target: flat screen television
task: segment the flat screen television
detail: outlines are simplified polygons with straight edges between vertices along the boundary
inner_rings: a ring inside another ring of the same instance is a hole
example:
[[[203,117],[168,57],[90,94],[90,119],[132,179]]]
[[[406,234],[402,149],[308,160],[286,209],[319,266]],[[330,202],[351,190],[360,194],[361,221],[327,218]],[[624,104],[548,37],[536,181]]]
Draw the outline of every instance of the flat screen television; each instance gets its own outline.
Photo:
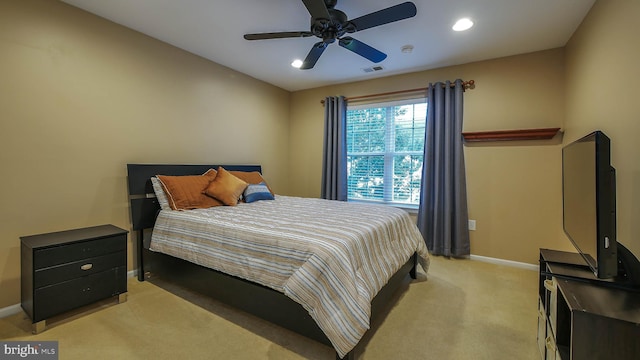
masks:
[[[564,231],[596,277],[603,279],[613,278],[617,275],[616,209],[615,171],[610,162],[610,140],[602,131],[596,131],[565,146],[562,151],[563,224]]]
[[[625,287],[637,288],[640,281],[640,264],[635,256],[626,248],[616,241],[616,187],[615,170],[611,163],[611,140],[602,131],[596,131],[563,147],[562,154],[563,229],[588,266],[598,279],[612,279],[612,281]]]

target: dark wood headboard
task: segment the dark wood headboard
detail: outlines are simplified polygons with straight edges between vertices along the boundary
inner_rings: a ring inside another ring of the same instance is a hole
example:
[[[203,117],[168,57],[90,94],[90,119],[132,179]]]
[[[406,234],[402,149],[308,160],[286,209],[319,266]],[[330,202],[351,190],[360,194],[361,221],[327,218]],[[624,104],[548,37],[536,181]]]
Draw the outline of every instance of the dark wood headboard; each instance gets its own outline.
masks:
[[[204,173],[210,168],[216,169],[220,166],[228,170],[237,171],[257,171],[261,173],[261,165],[189,165],[167,164],[127,164],[129,197],[130,201],[133,230],[140,230],[152,228],[160,208],[157,200],[155,196],[151,182],[151,177],[157,175],[199,175]]]

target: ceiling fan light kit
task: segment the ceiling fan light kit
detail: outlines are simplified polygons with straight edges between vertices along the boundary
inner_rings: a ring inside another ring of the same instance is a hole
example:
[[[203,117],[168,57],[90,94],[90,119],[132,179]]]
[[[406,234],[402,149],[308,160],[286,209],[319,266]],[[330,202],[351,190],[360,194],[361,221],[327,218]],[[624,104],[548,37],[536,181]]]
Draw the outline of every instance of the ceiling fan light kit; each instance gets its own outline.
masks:
[[[257,33],[244,35],[245,40],[258,40],[315,36],[322,40],[314,44],[299,69],[312,69],[328,45],[337,41],[340,46],[357,54],[375,63],[383,61],[388,55],[350,36],[345,35],[408,18],[414,17],[417,12],[416,6],[411,2],[406,2],[393,6],[350,20],[345,13],[334,8],[338,0],[302,0],[311,16],[310,31],[273,32],[269,33]]]

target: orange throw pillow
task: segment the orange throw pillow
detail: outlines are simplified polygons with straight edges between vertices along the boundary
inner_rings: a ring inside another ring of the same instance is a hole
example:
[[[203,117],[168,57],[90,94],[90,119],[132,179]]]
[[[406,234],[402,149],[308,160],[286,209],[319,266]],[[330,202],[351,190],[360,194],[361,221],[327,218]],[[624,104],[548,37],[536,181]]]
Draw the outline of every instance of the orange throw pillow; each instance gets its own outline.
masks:
[[[205,194],[220,201],[226,205],[233,206],[237,205],[239,198],[248,185],[247,183],[226,170],[222,167],[218,167],[217,175],[214,180],[210,182],[204,191]]]
[[[206,208],[223,205],[220,201],[202,194],[212,180],[216,179],[216,171],[211,169],[203,175],[169,176],[165,175],[155,175],[160,181],[167,196],[170,207],[174,210],[186,210],[200,208]]]

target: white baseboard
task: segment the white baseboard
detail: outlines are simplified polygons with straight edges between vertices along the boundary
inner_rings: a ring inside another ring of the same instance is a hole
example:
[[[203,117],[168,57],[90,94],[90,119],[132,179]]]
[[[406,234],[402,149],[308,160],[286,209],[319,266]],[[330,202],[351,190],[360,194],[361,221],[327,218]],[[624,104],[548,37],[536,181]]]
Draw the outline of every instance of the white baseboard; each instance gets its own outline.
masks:
[[[539,271],[539,266],[537,265],[519,262],[508,260],[501,259],[482,256],[476,255],[470,255],[470,259],[480,261],[501,265],[509,266],[514,267],[535,271]]]
[[[14,315],[22,311],[21,304],[13,304],[15,305],[11,305],[4,308],[0,308],[0,318],[8,317],[9,316]],[[129,278],[136,277],[137,275],[137,270],[132,270],[127,272],[127,277]]]
[[[21,305],[20,304],[16,304],[4,308],[0,308],[0,318],[8,317],[9,316],[14,315],[22,311]]]

